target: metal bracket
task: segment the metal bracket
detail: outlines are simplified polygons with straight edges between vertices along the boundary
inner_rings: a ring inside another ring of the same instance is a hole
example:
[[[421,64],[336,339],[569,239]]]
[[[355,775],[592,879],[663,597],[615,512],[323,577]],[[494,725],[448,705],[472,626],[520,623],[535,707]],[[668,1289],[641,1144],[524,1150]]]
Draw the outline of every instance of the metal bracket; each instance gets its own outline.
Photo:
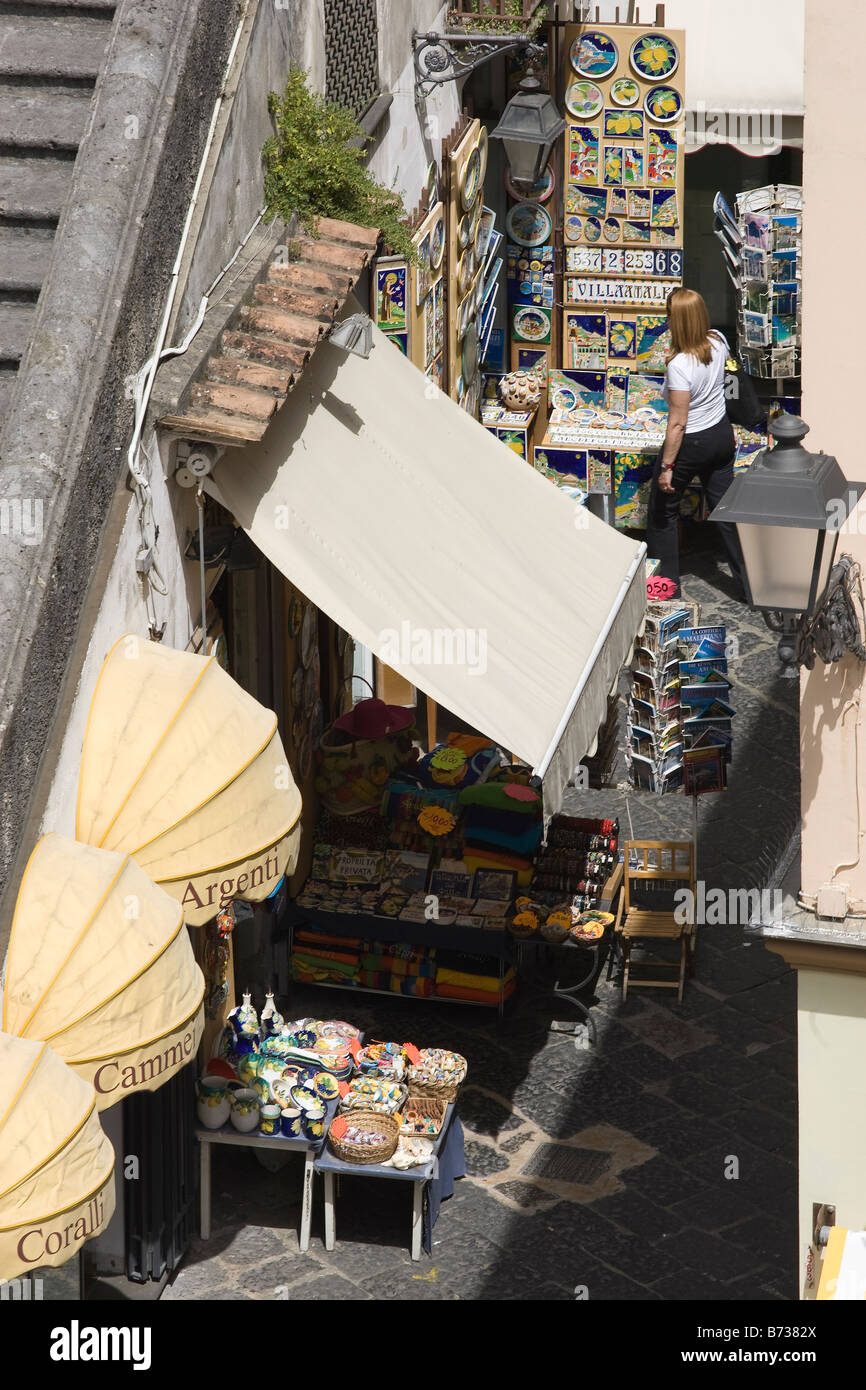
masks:
[[[545,48],[533,42],[531,36],[524,34],[482,38],[471,34],[439,34],[435,32],[421,33],[415,32],[412,39],[417,91],[426,97],[435,87],[464,78],[496,56],[527,48],[531,57],[539,57]]]

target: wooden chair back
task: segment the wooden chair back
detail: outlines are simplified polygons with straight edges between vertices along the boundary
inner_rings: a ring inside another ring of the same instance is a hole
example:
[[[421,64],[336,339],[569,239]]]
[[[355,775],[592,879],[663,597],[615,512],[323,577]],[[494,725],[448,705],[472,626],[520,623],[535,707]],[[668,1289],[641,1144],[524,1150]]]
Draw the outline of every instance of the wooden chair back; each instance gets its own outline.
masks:
[[[644,840],[626,840],[624,847],[624,889],[623,898],[625,913],[634,905],[632,882],[653,884],[660,897],[673,894],[677,887],[687,884],[694,896],[696,889],[694,845],[692,841],[679,842]],[[644,900],[638,905],[651,910],[650,905]],[[669,910],[660,903],[658,910]],[[641,894],[642,899],[655,894]],[[664,894],[658,890],[668,890]]]

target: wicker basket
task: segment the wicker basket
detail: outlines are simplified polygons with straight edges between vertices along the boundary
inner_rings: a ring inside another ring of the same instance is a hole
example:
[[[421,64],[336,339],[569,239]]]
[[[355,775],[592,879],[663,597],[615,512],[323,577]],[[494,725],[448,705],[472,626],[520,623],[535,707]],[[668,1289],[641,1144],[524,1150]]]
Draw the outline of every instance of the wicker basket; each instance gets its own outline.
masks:
[[[388,1084],[398,1088],[395,1098],[391,1102],[375,1101],[371,1097],[360,1094],[351,1087],[345,1097],[341,1098],[340,1107],[341,1113],[354,1113],[363,1112],[387,1114],[393,1114],[402,1109],[409,1093],[406,1084],[392,1082]]]
[[[336,1157],[345,1162],[361,1165],[371,1165],[383,1163],[390,1159],[396,1150],[399,1136],[399,1122],[394,1117],[376,1113],[360,1111],[351,1113],[349,1123],[362,1129],[387,1135],[386,1142],[375,1145],[366,1146],[344,1139],[336,1138],[330,1130],[328,1136],[329,1145]]]
[[[460,1086],[465,1079],[467,1071],[466,1059],[462,1059],[462,1067],[444,1079],[427,1079],[424,1075],[423,1052],[421,1065],[409,1069],[408,1075],[409,1099],[416,1097],[441,1100],[447,1103],[453,1102],[456,1098]]]
[[[447,1102],[441,1099],[416,1096],[408,1100],[402,1113],[401,1133],[418,1137],[435,1139],[441,1131],[446,1112]],[[435,1123],[435,1131],[418,1133],[413,1128],[415,1122],[431,1120]]]

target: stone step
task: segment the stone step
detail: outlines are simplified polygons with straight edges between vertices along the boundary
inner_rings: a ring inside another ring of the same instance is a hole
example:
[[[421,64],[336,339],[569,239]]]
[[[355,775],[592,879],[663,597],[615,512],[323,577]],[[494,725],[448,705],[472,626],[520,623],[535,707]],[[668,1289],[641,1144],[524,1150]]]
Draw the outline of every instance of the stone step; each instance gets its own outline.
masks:
[[[49,86],[6,85],[0,84],[0,147],[77,151],[85,130],[93,93],[87,89],[58,91]]]
[[[36,311],[36,303],[0,303],[0,362],[20,361],[27,347]]]
[[[0,227],[0,292],[39,291],[48,271],[54,239],[54,230],[50,228],[32,227]]]
[[[5,17],[0,9],[0,76],[95,80],[101,67],[112,26],[111,19],[107,13],[106,18],[34,15],[13,15]]]
[[[3,156],[0,160],[0,217],[38,220],[58,220],[67,197],[73,176],[74,161],[32,157],[11,158]]]

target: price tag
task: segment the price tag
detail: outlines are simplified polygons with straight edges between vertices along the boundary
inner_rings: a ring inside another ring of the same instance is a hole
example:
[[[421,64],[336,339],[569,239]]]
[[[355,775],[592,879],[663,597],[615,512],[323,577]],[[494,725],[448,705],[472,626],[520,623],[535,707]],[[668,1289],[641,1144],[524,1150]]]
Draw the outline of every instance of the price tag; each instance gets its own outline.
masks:
[[[464,765],[467,759],[466,753],[457,748],[446,747],[436,752],[431,759],[431,765],[439,769],[453,771]]]
[[[339,1093],[341,1098],[345,1097],[350,1092],[350,1088],[347,1082],[341,1080],[338,1084]]]
[[[454,829],[456,822],[455,816],[444,808],[437,806],[428,806],[418,815],[418,825],[428,833],[435,836],[445,835]]]
[[[517,801],[529,802],[530,801],[538,801],[538,795],[531,787],[516,783],[507,785],[503,788],[504,794]]]
[[[417,1065],[420,1060],[420,1053],[418,1048],[412,1043],[403,1043],[403,1049],[411,1065]]]
[[[349,1050],[355,1062],[357,1063],[358,1057],[361,1050],[361,1045],[359,1039],[354,1038],[349,1041]]]
[[[344,1137],[348,1128],[347,1120],[343,1116],[338,1116],[332,1121],[329,1133],[339,1140]]]

